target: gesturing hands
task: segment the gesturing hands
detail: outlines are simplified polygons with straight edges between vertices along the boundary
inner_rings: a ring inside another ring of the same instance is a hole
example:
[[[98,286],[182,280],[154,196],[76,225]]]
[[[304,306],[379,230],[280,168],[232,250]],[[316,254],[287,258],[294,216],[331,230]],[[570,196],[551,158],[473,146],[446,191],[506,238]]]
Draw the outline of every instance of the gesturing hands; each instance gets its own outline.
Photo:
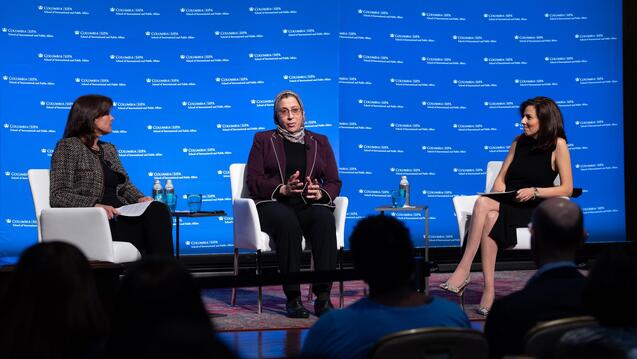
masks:
[[[286,184],[280,187],[279,191],[282,195],[289,196],[293,194],[302,194],[304,185],[299,179],[300,173],[298,170],[292,174],[288,180]]]
[[[320,200],[322,197],[322,191],[319,184],[317,179],[311,180],[310,176],[306,176],[306,180],[308,184],[307,187],[307,192],[305,195],[306,198],[312,200]]]
[[[280,187],[279,192],[283,195],[288,196],[292,195],[301,194],[305,197],[310,200],[314,200],[319,201],[323,196],[323,194],[317,179],[312,180],[308,175],[305,179],[307,186],[305,186],[304,182],[300,181],[300,173],[297,169],[289,178],[286,184]]]

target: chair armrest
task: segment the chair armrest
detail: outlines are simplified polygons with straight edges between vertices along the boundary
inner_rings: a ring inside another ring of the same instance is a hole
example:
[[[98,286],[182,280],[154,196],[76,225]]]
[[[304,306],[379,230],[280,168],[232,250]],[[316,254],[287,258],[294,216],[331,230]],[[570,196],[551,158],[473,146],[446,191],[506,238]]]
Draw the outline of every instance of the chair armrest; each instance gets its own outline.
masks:
[[[235,247],[244,249],[265,250],[267,249],[262,245],[260,240],[261,236],[261,228],[258,214],[254,200],[247,198],[235,198],[232,205],[233,213],[234,239]]]
[[[79,207],[77,208],[46,208],[42,210],[40,218],[42,235],[42,241],[63,241],[77,246],[86,256],[90,260],[95,260],[113,262],[114,260],[112,240],[108,219],[104,209],[95,207]]]
[[[479,196],[477,195],[473,195],[469,196],[454,196],[452,200],[453,200],[454,210],[458,225],[460,245],[463,245],[465,230],[468,218],[472,213],[475,202]]]
[[[344,247],[344,235],[345,223],[348,206],[349,201],[347,197],[339,196],[334,199],[335,208],[334,213],[336,227],[337,241],[337,249]]]

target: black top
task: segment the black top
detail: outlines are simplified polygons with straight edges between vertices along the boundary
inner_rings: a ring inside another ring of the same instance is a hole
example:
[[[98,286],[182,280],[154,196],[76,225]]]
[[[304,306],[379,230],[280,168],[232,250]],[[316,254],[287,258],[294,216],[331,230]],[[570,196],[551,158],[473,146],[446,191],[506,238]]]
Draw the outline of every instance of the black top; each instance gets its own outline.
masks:
[[[110,163],[104,159],[103,151],[101,146],[98,143],[99,151],[91,150],[98,155],[102,168],[104,175],[104,190],[102,198],[100,202],[102,204],[108,205],[112,206],[116,208],[124,205],[117,196],[117,185],[124,183],[123,175],[113,170]]]
[[[552,169],[551,163],[553,150],[543,150],[536,147],[538,140],[522,135],[518,137],[513,159],[508,169],[505,179],[506,192],[531,187],[552,187],[558,173]],[[489,235],[498,245],[502,249],[517,245],[516,229],[520,227],[527,227],[533,211],[542,200],[538,199],[522,202],[501,201],[498,218]]]
[[[553,150],[549,151],[536,148],[537,140],[526,136],[520,136],[517,141],[514,157],[510,165],[505,178],[506,191],[516,190],[529,187],[552,187],[557,174],[552,168],[551,160]]]
[[[305,183],[305,172],[307,163],[306,154],[307,148],[305,144],[291,142],[287,140],[283,140],[286,159],[285,180],[287,181],[294,172],[299,171],[299,180]],[[301,207],[305,205],[305,203],[300,196],[292,196],[290,197],[284,197],[280,198],[281,201],[293,207]]]

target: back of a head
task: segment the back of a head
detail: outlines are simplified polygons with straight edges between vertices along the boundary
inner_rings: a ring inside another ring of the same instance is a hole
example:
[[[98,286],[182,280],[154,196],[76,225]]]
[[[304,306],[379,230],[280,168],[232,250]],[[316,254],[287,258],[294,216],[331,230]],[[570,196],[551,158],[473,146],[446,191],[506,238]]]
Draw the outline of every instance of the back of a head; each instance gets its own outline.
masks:
[[[637,327],[637,307],[634,302],[637,295],[637,250],[636,245],[615,246],[611,246],[598,256],[589,274],[584,291],[584,303],[600,323],[605,326],[618,327]]]
[[[199,357],[197,353],[209,355],[224,347],[215,340],[213,327],[200,296],[200,291],[190,273],[179,263],[172,258],[148,257],[131,265],[122,281],[116,304],[112,327],[112,334],[108,346],[108,357],[115,358],[127,357],[167,358],[181,353],[186,357]]]
[[[75,350],[79,350],[106,334],[106,321],[96,290],[92,271],[86,258],[78,248],[63,242],[44,242],[30,247],[22,253],[5,296],[0,305],[0,322],[2,322],[2,334],[0,339],[6,357],[27,357],[31,356],[46,357],[64,356]]]
[[[363,278],[369,285],[371,290],[384,291],[406,285],[414,270],[414,259],[415,251],[411,240],[409,231],[403,223],[390,216],[378,215],[368,217],[359,221],[356,225],[350,237],[350,244],[355,268],[359,271]]]
[[[580,245],[585,241],[586,237],[584,229],[583,216],[580,208],[576,203],[563,198],[551,198],[542,202],[534,211],[531,219],[532,231],[532,250],[536,256],[567,254],[573,254]]]

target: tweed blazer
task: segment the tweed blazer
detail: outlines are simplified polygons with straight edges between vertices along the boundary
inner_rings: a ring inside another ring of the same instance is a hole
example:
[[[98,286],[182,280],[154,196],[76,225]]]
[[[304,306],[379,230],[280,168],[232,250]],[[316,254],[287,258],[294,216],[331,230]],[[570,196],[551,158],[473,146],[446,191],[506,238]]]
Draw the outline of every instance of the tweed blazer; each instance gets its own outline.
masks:
[[[250,152],[246,169],[246,182],[251,196],[258,204],[267,201],[276,201],[276,195],[281,187],[286,183],[285,173],[286,165],[286,158],[283,139],[275,130],[256,132]],[[318,180],[324,197],[321,201],[310,203],[314,205],[323,205],[334,208],[333,201],[339,194],[342,183],[338,175],[338,170],[332,149],[326,136],[305,130],[305,143],[307,147],[306,162],[306,175]]]
[[[52,155],[50,177],[50,207],[92,207],[102,199],[105,187],[103,170],[98,156],[87,147],[83,143],[77,136],[59,140]],[[124,183],[118,185],[116,193],[120,201],[125,204],[136,203],[144,194],[132,184],[122,165],[115,146],[106,142],[98,141],[104,152],[104,160],[110,162],[112,169],[125,177]]]

